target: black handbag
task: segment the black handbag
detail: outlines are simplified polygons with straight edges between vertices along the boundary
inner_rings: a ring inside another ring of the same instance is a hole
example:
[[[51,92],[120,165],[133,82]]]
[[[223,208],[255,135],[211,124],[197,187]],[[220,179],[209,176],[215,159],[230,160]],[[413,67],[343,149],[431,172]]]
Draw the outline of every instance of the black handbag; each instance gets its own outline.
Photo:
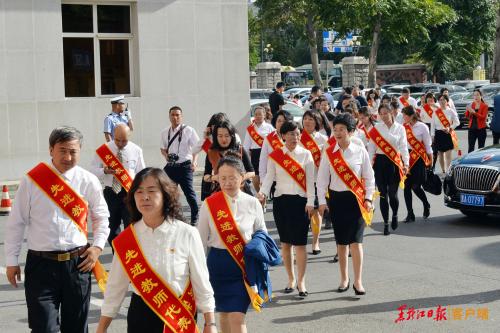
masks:
[[[434,195],[440,195],[442,192],[442,182],[439,176],[434,173],[434,168],[430,168],[426,170],[426,177],[424,184],[423,183],[423,188],[425,191]]]

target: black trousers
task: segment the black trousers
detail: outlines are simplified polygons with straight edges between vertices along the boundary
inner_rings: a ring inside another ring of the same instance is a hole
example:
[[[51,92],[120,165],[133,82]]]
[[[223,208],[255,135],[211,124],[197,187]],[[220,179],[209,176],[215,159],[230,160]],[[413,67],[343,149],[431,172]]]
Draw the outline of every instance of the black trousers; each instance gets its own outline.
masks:
[[[127,208],[125,203],[125,199],[127,195],[127,193],[123,188],[118,194],[114,192],[111,187],[105,187],[103,192],[105,200],[108,206],[109,214],[110,212],[109,223],[110,233],[108,237],[108,241],[111,246],[113,239],[117,237],[121,231],[120,228],[122,221],[125,229],[130,223],[130,216]]]
[[[475,145],[476,139],[478,142],[478,149],[483,148],[485,145],[487,134],[486,128],[482,128],[484,129],[469,129],[468,132],[468,151],[469,153],[475,150]]]
[[[191,224],[196,224],[198,217],[199,208],[195,191],[193,185],[193,172],[191,168],[191,163],[182,163],[173,166],[169,166],[168,163],[164,168],[164,170],[171,180],[180,186],[183,192],[190,207],[191,213]]]
[[[33,333],[51,333],[55,332],[70,333],[88,333],[88,322],[89,304],[91,292],[91,273],[81,273],[77,267],[84,259],[77,257],[67,261],[61,262],[43,258],[32,254],[28,252],[25,269],[25,292],[28,311],[28,324]]]
[[[499,144],[500,140],[500,132],[498,132],[492,131],[493,139],[493,144]]]
[[[429,204],[425,193],[422,187],[425,181],[425,164],[420,157],[406,177],[404,191],[404,197],[407,210],[408,214],[413,213],[412,198],[412,190],[417,197],[421,200],[424,206],[429,206]]]
[[[376,154],[374,166],[376,185],[380,193],[380,208],[384,223],[388,223],[389,217],[389,204],[391,208],[393,216],[397,216],[399,205],[398,193],[397,195],[400,179],[399,170],[396,166],[387,156],[380,154]]]

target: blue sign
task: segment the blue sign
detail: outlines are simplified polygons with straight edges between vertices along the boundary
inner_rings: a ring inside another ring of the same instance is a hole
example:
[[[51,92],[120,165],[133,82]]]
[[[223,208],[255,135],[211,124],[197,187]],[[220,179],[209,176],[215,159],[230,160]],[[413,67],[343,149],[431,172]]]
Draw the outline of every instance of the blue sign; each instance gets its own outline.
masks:
[[[323,31],[323,53],[346,53],[353,52],[352,44],[353,40],[353,33],[348,33],[343,39],[339,39],[339,34],[335,31]]]

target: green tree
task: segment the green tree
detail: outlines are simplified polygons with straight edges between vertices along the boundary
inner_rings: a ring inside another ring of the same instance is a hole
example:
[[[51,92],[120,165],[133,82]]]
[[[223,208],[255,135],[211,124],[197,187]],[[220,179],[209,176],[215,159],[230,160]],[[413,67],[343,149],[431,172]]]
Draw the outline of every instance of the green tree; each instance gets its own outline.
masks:
[[[261,33],[261,26],[255,15],[249,7],[248,12],[248,30],[249,52],[249,65],[250,69],[254,69],[257,64],[260,60],[260,55]]]
[[[493,56],[493,64],[491,70],[491,76],[490,76],[494,83],[495,82],[500,82],[500,2],[497,2],[496,15],[496,29],[495,44]]]

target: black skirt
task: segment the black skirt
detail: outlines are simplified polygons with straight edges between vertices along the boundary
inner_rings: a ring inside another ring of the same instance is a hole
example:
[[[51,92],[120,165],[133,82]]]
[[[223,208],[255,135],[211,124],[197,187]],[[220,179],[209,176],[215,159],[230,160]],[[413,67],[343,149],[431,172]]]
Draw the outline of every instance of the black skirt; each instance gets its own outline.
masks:
[[[375,154],[375,160],[373,168],[374,169],[375,179],[378,187],[382,185],[397,184],[400,182],[400,176],[398,167],[384,154]]]
[[[140,333],[145,332],[158,333],[162,333],[164,328],[164,323],[151,309],[143,300],[140,296],[133,292],[132,295],[127,317],[127,333]]]
[[[406,176],[405,184],[405,188],[407,185],[416,184],[421,184],[421,185],[425,183],[426,175],[426,168],[425,164],[422,159],[423,158],[419,158]]]
[[[251,159],[251,163],[253,167],[254,171],[256,175],[259,175],[259,166],[261,150],[260,148],[258,149],[251,149],[250,151]]]
[[[297,195],[282,195],[273,199],[273,213],[275,222],[278,232],[280,238],[280,242],[300,246],[307,245],[309,225],[310,221],[305,210],[307,199]]]
[[[340,192],[329,190],[329,206],[331,210],[331,216],[336,243],[339,245],[348,245],[354,243],[363,243],[363,235],[365,224],[365,222],[363,218],[355,195],[350,191],[342,191]]]
[[[436,130],[435,133],[434,141],[435,145],[435,149],[439,152],[445,152],[453,149],[454,147],[452,139],[451,134],[445,132],[441,130]]]

